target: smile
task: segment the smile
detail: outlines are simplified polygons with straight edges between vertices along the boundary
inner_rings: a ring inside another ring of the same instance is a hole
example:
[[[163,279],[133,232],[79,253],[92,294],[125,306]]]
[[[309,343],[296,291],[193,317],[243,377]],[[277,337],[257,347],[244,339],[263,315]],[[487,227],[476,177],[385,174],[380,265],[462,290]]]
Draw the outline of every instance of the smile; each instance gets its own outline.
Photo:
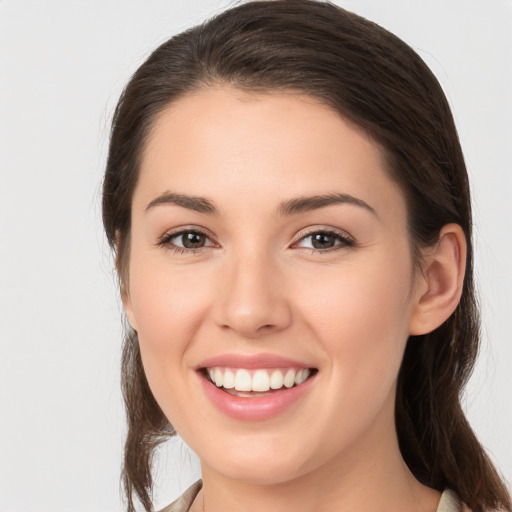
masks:
[[[205,361],[197,369],[197,374],[206,397],[220,412],[237,420],[252,421],[259,421],[269,419],[280,415],[291,409],[292,405],[306,399],[318,376],[318,369],[287,359],[270,355],[252,356],[225,355]]]
[[[291,388],[299,385],[306,381],[311,374],[312,370],[305,368],[295,368],[255,369],[216,367],[211,367],[206,369],[207,375],[212,383],[232,394],[239,396],[244,396],[248,397],[261,396],[253,393],[254,392],[260,393],[279,390],[283,388]]]

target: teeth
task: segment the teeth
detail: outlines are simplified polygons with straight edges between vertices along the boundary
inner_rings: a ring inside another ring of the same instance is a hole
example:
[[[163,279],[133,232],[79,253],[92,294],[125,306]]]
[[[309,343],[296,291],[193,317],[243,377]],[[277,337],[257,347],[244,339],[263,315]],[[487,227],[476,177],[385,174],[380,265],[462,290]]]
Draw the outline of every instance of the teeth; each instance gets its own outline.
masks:
[[[223,376],[221,370],[218,368],[216,368],[214,374],[214,381],[217,387],[221,387],[223,384]]]
[[[274,370],[271,375],[270,380],[270,388],[273,389],[279,389],[283,387],[284,383],[283,374],[278,370]]]
[[[222,386],[227,389],[233,389],[235,386],[235,374],[230,370],[226,370],[223,376],[223,381]]]
[[[237,370],[235,377],[235,389],[238,391],[252,391],[252,381],[250,373],[246,370]]]
[[[270,387],[270,379],[268,373],[264,370],[257,370],[252,378],[252,391],[256,391],[261,392],[268,391]]]
[[[302,383],[309,377],[310,373],[311,373],[309,369],[303,369],[298,371],[295,377],[295,383],[296,385],[300,385]]]
[[[259,369],[251,371],[244,369],[233,369],[217,367],[206,369],[210,379],[216,386],[243,392],[265,392],[271,390],[277,390],[283,388],[290,388],[296,385],[300,385],[310,376],[311,372],[309,369],[293,369],[295,368],[270,370],[264,369]]]
[[[289,369],[291,370],[288,370],[284,378],[284,386],[288,388],[291,388],[295,383],[295,377],[296,373],[293,369]]]

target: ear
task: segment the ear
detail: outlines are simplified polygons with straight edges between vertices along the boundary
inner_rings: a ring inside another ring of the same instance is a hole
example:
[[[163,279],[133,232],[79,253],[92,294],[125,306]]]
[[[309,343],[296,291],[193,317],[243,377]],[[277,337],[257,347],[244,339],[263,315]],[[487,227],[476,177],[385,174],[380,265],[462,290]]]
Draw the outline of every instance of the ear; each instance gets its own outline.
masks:
[[[126,256],[128,251],[130,250],[129,243],[123,247],[121,241],[121,236],[119,230],[116,230],[114,243],[115,247],[115,267],[119,278],[120,292],[124,310],[130,326],[136,331],[137,330],[129,289],[129,275],[128,260]]]
[[[461,296],[465,272],[467,247],[465,235],[461,227],[456,224],[447,224],[441,229],[437,245],[424,250],[423,257],[422,272],[418,277],[416,289],[416,299],[410,320],[409,335],[419,335],[429,333],[441,325],[455,311]]]
[[[132,328],[137,332],[137,324],[135,318],[134,312],[133,311],[131,298],[129,292],[129,288],[125,283],[121,282],[120,290],[121,292],[121,297],[123,305],[124,310],[129,323]]]

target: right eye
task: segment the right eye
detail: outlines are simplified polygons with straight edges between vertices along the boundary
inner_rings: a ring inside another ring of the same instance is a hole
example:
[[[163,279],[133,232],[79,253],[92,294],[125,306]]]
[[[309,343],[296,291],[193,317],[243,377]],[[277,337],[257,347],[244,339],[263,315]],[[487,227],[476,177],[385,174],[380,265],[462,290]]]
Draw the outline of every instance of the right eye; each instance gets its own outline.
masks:
[[[197,230],[183,230],[181,231],[165,235],[159,240],[158,245],[172,249],[179,253],[184,253],[188,251],[193,252],[201,249],[205,247],[211,247],[215,245],[205,233]]]

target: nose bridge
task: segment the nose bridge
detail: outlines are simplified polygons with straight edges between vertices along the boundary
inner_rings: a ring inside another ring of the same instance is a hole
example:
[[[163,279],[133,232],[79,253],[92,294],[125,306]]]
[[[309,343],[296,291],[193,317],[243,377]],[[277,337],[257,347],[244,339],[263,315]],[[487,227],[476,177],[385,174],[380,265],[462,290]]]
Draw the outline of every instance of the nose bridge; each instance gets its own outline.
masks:
[[[284,280],[279,264],[268,249],[263,247],[253,248],[249,247],[232,254],[226,261],[225,276],[220,285],[224,292],[220,294],[217,322],[223,327],[232,329],[245,337],[255,337],[267,332],[278,330],[287,326],[291,319],[291,312],[285,295]]]

